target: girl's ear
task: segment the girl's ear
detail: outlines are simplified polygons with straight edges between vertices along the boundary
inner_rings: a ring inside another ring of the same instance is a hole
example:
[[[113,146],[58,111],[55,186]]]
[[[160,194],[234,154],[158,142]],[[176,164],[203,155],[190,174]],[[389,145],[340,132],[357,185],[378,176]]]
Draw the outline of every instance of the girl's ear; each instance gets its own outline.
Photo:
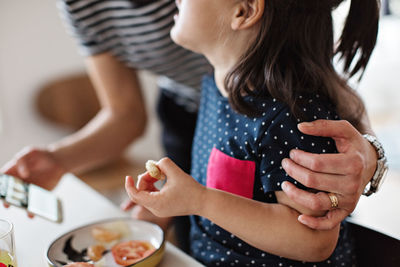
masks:
[[[257,23],[262,17],[264,13],[265,0],[244,0],[239,2],[235,9],[234,16],[232,21],[231,26],[233,30],[245,29],[250,27]]]

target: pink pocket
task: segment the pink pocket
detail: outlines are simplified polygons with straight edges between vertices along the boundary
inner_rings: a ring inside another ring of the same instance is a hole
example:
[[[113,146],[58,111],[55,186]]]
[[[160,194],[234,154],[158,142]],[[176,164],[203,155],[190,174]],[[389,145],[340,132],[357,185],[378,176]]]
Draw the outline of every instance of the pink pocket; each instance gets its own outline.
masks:
[[[213,148],[209,159],[207,170],[207,181],[206,183],[207,187],[218,189],[251,199],[253,197],[253,193],[255,169],[255,162],[236,159],[227,155],[215,148]]]

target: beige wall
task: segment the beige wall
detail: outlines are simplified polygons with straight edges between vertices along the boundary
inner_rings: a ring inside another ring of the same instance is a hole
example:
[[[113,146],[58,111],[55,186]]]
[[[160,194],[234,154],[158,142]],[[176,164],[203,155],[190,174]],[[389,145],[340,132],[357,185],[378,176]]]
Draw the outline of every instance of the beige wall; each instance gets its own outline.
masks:
[[[84,71],[83,59],[78,53],[74,41],[66,32],[57,11],[55,0],[0,0],[0,148],[0,166],[4,163],[16,152],[27,144],[44,144],[57,139],[69,133],[68,129],[63,129],[47,122],[38,117],[33,105],[33,98],[40,87],[46,83],[60,77]],[[148,134],[129,151],[142,158],[160,158],[161,152],[158,141],[159,130],[152,107],[157,95],[154,79],[151,75],[145,73],[142,77],[146,85],[146,98],[150,108],[152,120],[148,127]]]
[[[32,100],[39,87],[50,80],[72,73],[80,72],[84,70],[82,59],[78,54],[74,41],[67,35],[58,15],[55,4],[55,0],[0,0],[0,114],[1,118],[0,137],[0,166],[25,144],[43,144],[59,138],[69,133],[66,129],[62,129],[39,119],[33,108]],[[397,137],[400,130],[400,17],[390,17],[382,20],[377,47],[372,57],[364,78],[358,90],[364,97],[377,134],[382,140],[388,152],[390,161],[400,169],[400,141]],[[151,114],[153,119],[148,130],[148,135],[130,150],[130,154],[146,158],[157,158],[162,154],[158,142],[159,129],[153,113]],[[156,94],[153,76],[145,75],[146,91],[146,97],[152,113]],[[336,13],[338,18],[344,18],[345,8]]]

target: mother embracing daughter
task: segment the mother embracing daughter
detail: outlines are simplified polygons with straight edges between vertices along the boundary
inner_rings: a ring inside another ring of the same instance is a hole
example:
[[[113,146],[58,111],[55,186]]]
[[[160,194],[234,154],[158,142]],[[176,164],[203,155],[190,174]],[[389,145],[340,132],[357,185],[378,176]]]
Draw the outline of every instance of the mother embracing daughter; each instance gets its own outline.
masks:
[[[331,230],[319,231],[308,228],[297,220],[300,213],[316,215],[291,201],[281,191],[288,182],[297,183],[281,168],[281,161],[288,156],[290,150],[296,148],[314,153],[332,153],[336,152],[334,139],[304,135],[297,128],[297,123],[321,119],[346,119],[359,129],[364,108],[363,103],[344,78],[337,73],[333,65],[333,56],[339,53],[344,63],[344,74],[350,77],[364,70],[375,45],[378,25],[379,7],[377,0],[353,0],[338,46],[334,48],[332,12],[342,1],[338,0],[177,0],[179,10],[171,35],[174,41],[184,47],[205,55],[214,67],[214,76],[204,78],[201,103],[193,147],[192,172],[189,176],[167,158],[158,162],[158,166],[167,177],[167,181],[160,191],[153,186],[155,180],[147,173],[141,176],[136,188],[131,177],[127,177],[126,188],[131,200],[144,206],[158,216],[191,215],[191,251],[194,257],[208,266],[352,266],[356,264],[351,236],[345,222]],[[333,208],[336,200],[334,194],[330,194]]]

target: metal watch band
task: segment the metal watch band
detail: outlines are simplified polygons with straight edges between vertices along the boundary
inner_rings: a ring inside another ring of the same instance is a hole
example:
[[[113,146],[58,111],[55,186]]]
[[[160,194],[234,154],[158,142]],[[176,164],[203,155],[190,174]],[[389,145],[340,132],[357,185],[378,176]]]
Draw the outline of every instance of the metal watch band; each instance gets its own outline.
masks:
[[[377,167],[373,176],[363,192],[363,195],[368,196],[378,191],[379,187],[382,182],[388,168],[384,150],[382,145],[375,136],[370,135],[368,134],[364,134],[363,136],[366,140],[370,142],[375,149],[378,155]]]
[[[363,137],[373,145],[378,155],[378,159],[385,157],[385,152],[382,145],[375,136],[368,134],[364,134]]]

